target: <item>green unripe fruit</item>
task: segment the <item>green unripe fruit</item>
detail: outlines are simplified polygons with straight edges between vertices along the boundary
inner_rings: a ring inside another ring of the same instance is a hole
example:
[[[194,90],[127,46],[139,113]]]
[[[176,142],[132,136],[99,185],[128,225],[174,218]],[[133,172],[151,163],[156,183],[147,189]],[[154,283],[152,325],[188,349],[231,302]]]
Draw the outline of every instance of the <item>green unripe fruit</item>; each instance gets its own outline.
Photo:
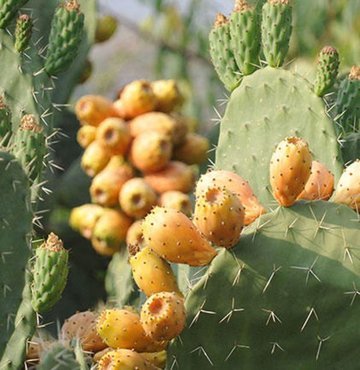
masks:
[[[24,51],[28,46],[32,34],[33,22],[30,16],[26,14],[24,14],[20,16],[17,20],[15,32],[15,48],[19,53]]]
[[[95,40],[97,43],[101,43],[106,41],[110,39],[113,36],[117,29],[118,25],[117,19],[115,17],[108,15],[98,18],[97,23],[95,36]]]
[[[11,131],[12,124],[11,121],[12,116],[9,108],[4,102],[2,97],[0,97],[0,140],[4,139],[6,135],[8,139],[9,138]]]
[[[28,0],[0,0],[0,29],[5,29],[14,17],[16,13]]]

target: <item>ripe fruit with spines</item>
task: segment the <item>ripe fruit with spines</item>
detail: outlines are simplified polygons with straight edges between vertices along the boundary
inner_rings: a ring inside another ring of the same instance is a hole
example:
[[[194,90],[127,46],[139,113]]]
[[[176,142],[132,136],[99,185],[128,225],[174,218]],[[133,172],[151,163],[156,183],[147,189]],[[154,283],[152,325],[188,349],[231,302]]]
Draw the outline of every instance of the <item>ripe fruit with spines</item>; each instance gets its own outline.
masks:
[[[86,148],[95,140],[96,136],[96,127],[89,125],[84,125],[79,128],[79,129],[77,133],[77,141],[81,147],[85,149]]]
[[[159,206],[166,208],[169,208],[174,209],[183,213],[187,216],[190,217],[192,213],[192,205],[191,200],[189,195],[179,191],[168,191],[163,193],[162,193],[159,198]]]
[[[156,110],[161,112],[168,113],[181,107],[184,101],[184,98],[181,93],[178,86],[177,82],[174,80],[157,80],[152,82],[151,81],[151,86],[154,93],[157,101]]]
[[[190,165],[195,164],[201,164],[207,160],[207,154],[210,148],[209,140],[205,137],[195,133],[188,133],[185,138],[185,142],[175,148],[173,157],[174,159],[185,163]]]
[[[97,221],[103,213],[103,209],[101,206],[94,204],[83,204],[83,205],[76,207],[71,210],[69,221],[70,226],[76,231],[77,231],[84,237],[91,240],[93,229]]]
[[[32,34],[33,23],[32,19],[29,15],[25,14],[23,14],[18,17],[16,24],[15,35],[15,42],[14,46],[17,51],[17,52],[22,53],[21,52],[25,51],[29,44]]]
[[[86,148],[81,158],[81,166],[84,171],[89,177],[93,177],[97,174],[104,169],[109,162],[111,157],[111,153],[108,150],[95,140],[91,143]]]

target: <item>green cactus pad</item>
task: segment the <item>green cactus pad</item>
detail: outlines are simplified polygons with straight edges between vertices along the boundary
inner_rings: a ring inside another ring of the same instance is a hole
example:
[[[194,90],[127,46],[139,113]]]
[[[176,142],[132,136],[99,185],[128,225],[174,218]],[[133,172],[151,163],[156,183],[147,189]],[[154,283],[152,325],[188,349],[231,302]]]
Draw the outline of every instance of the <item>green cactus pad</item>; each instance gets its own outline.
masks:
[[[87,369],[80,366],[79,362],[77,362],[75,353],[69,348],[64,346],[62,343],[59,342],[54,344],[51,348],[42,355],[40,359],[40,363],[37,367],[37,370],[83,370]]]
[[[358,355],[360,308],[359,289],[360,283],[359,234],[360,221],[355,212],[349,208],[331,203],[319,201],[299,204],[291,208],[278,208],[275,213],[265,215],[246,229],[237,246],[232,250],[221,250],[202,279],[193,287],[186,301],[187,315],[187,328],[171,346],[169,356],[169,367],[191,370],[200,369],[244,370],[266,368],[267,370],[290,369],[332,370],[339,369],[357,370],[358,366]]]
[[[356,159],[360,159],[360,132],[356,132],[358,133],[351,133],[344,137],[342,141],[342,145],[341,149],[343,158],[345,164],[355,161]]]
[[[3,29],[7,27],[11,21],[15,16],[17,11],[25,4],[29,1],[27,0],[0,0],[0,29]]]
[[[31,39],[33,23],[31,17],[25,14],[22,14],[17,20],[15,32],[15,48],[18,52],[22,52],[28,47],[30,39]]]
[[[271,206],[274,202],[269,184],[269,167],[270,159],[277,144],[288,136],[299,136],[308,142],[314,158],[323,163],[334,173],[336,180],[340,177],[343,167],[340,150],[338,146],[334,125],[326,114],[323,100],[313,93],[310,84],[300,77],[288,71],[268,67],[243,78],[242,84],[232,94],[221,124],[219,142],[216,157],[216,168],[233,171],[237,173],[249,182],[254,192],[265,207]]]

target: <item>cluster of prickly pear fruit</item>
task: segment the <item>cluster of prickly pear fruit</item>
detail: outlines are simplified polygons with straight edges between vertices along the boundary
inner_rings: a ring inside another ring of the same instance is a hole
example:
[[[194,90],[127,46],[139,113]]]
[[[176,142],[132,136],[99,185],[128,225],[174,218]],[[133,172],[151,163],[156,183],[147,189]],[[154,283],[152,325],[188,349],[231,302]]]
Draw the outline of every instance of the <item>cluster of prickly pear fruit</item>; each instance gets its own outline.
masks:
[[[178,112],[184,100],[175,80],[160,80],[152,82],[138,80],[130,83],[121,90],[118,99],[114,102],[101,96],[92,95],[84,96],[76,102],[75,111],[81,125],[77,136],[79,144],[84,148],[81,164],[83,169],[92,179],[90,193],[93,204],[86,204],[73,209],[70,219],[71,226],[85,237],[90,239],[95,250],[100,254],[110,256],[117,252],[125,242],[130,227],[134,222],[143,218],[157,205],[169,207],[188,212],[190,207],[190,199],[187,194],[192,190],[195,180],[196,166],[206,161],[209,144],[206,138],[192,132],[187,118]]]

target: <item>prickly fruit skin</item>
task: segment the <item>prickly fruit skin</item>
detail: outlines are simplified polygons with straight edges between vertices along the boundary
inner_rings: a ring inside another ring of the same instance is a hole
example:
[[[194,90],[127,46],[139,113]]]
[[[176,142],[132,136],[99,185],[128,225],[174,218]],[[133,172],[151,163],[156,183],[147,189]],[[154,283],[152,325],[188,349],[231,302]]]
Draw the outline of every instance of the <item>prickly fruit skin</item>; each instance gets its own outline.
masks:
[[[158,80],[151,83],[151,86],[156,97],[157,103],[156,110],[163,112],[168,113],[180,107],[183,103],[184,99],[175,80]]]
[[[175,292],[181,295],[179,288],[178,289],[176,278],[168,262],[159,256],[148,247],[146,246],[139,250],[139,248],[130,246],[129,249],[130,255],[129,262],[131,266],[133,277],[136,283],[146,296],[150,296],[155,293],[162,292]]]
[[[51,233],[48,237],[47,241],[35,250],[35,261],[32,270],[33,278],[32,287],[31,285],[32,297],[31,304],[36,312],[41,313],[48,311],[60,298],[66,284],[68,273],[68,251],[64,249],[62,242],[55,234]]]
[[[3,140],[6,136],[8,141],[9,138],[10,140],[9,134],[10,136],[12,126],[12,122],[11,121],[12,117],[11,112],[9,108],[5,103],[3,98],[0,95],[0,140]]]
[[[184,143],[177,147],[174,151],[174,159],[185,163],[190,165],[197,164],[201,164],[207,160],[207,154],[210,147],[209,140],[205,137],[194,133],[190,133],[186,135]]]
[[[97,22],[95,34],[95,40],[97,43],[101,43],[106,41],[108,40],[113,36],[117,29],[118,23],[116,18],[110,15],[107,15],[97,18]]]
[[[193,221],[202,234],[210,241],[221,247],[230,248],[236,244],[240,238],[240,234],[243,228],[244,222],[244,210],[237,196],[225,188],[221,189],[222,188],[211,187],[202,195],[196,200]]]
[[[295,137],[289,137],[279,143],[270,161],[270,183],[273,191],[273,195],[280,205],[288,207],[295,203],[296,199],[304,189],[305,185],[309,178],[311,171],[312,157],[307,143],[302,139]]]
[[[182,297],[175,293],[165,292],[160,292],[155,294],[154,294],[148,298],[142,307],[140,316],[143,327],[147,335],[158,341],[163,340],[171,340],[180,334],[185,327],[186,315],[184,301]]]
[[[333,192],[334,188],[334,175],[327,169],[325,165],[317,161],[313,161],[312,163],[310,176],[306,184],[304,189],[298,197],[298,199],[307,200],[328,200],[331,196]]]
[[[168,191],[160,195],[159,202],[159,204],[161,207],[174,209],[183,213],[187,216],[190,217],[192,213],[192,206],[191,201],[189,195],[183,193],[178,191]]]
[[[70,215],[69,223],[72,228],[80,233],[84,238],[91,239],[94,227],[96,223],[102,214],[104,209],[101,206],[93,204],[85,204],[78,207],[73,208]]]
[[[153,132],[146,132],[137,136],[133,141],[131,148],[130,156],[132,164],[138,169],[144,173],[149,173],[162,170],[169,162],[171,158],[173,146],[170,137],[164,134],[155,131]]]
[[[143,241],[144,242],[143,238],[142,227],[142,220],[137,220],[132,224],[128,230],[126,237],[126,242],[127,246],[138,246],[140,249],[143,245]]]
[[[55,75],[63,71],[69,67],[75,58],[83,36],[84,22],[84,14],[80,12],[80,8],[76,0],[68,0],[56,10],[52,20],[49,41],[45,63],[45,71],[50,75]]]
[[[111,157],[111,153],[109,151],[96,141],[93,141],[85,150],[82,156],[81,161],[81,166],[84,171],[88,176],[93,177],[105,168],[105,167],[109,162]]]
[[[261,36],[262,40],[263,52],[268,65],[272,67],[279,67],[283,64],[289,48],[289,43],[292,30],[292,9],[290,4],[290,0],[269,0],[263,5],[262,12],[262,26],[261,28],[262,32]]]
[[[119,195],[119,199],[120,205],[122,209],[128,216],[136,218],[142,218],[156,205],[157,201],[157,197],[155,191],[148,185],[144,179],[140,178],[135,178],[126,182],[123,186],[121,190]]]
[[[77,117],[81,124],[85,124],[93,126],[98,126],[104,120],[109,117],[117,117],[118,115],[115,109],[114,109],[112,101],[102,96],[98,95],[85,95],[78,100],[75,106],[75,112]]]
[[[96,330],[97,315],[93,312],[89,311],[82,312],[78,312],[67,319],[65,321],[61,329],[61,338],[66,341],[70,341],[77,338],[80,342],[81,346],[84,351],[97,352],[106,348],[106,344],[102,340],[98,334]]]
[[[260,17],[256,8],[247,4],[246,0],[240,0],[235,3],[235,7],[230,17],[230,27],[231,45],[234,57],[240,72],[244,75],[248,75],[254,72],[258,67],[260,63],[259,60],[259,55],[261,43],[260,24]]]
[[[231,46],[230,27],[228,19],[222,14],[218,14],[214,26],[209,35],[210,51],[211,59],[219,78],[223,83],[226,89],[231,92],[233,90],[240,84],[241,79],[241,75],[235,60]]]
[[[164,349],[163,351],[155,352],[145,352],[141,353],[141,356],[147,361],[161,369],[165,369],[167,358],[167,353]]]
[[[316,79],[314,85],[314,91],[316,95],[321,97],[330,91],[334,84],[336,80],[338,73],[340,61],[339,59],[339,55],[336,49],[330,46],[325,46],[321,51],[319,55],[317,68]]]
[[[265,210],[259,202],[257,198],[254,194],[248,182],[234,172],[222,170],[217,170],[215,171],[211,171],[201,176],[196,186],[196,190],[195,194],[197,198],[201,197],[206,192],[208,188],[212,187],[225,188],[236,195],[244,208],[245,213],[244,224],[245,226],[250,224],[261,215],[265,213]]]
[[[20,16],[19,16],[17,20],[15,32],[15,43],[14,45],[17,52],[23,52],[28,46],[31,38],[33,25],[33,21],[29,15],[24,14]]]
[[[17,12],[28,0],[1,0],[0,3],[0,29],[5,29],[9,24],[16,14]]]
[[[112,256],[115,252],[119,251],[126,238],[126,234],[132,222],[133,221],[120,211],[106,208],[96,223],[93,232],[92,238],[91,240],[93,248],[100,254],[106,256]]]
[[[158,193],[162,193],[173,190],[182,192],[187,193],[191,191],[194,185],[195,180],[195,176],[192,168],[181,162],[175,161],[171,161],[163,170],[153,173],[145,174],[144,177],[145,181]]]
[[[336,203],[343,204],[347,205],[355,210],[360,214],[360,160],[358,159],[346,168],[340,178],[336,188],[335,194],[333,200]]]
[[[81,147],[85,149],[86,148],[95,140],[96,136],[96,127],[88,125],[83,125],[85,126],[80,127],[77,133],[77,141]]]
[[[156,207],[147,215],[142,224],[143,230],[143,236],[145,241],[145,245],[148,246],[164,259],[174,263],[182,263],[194,266],[200,266],[209,264],[216,255],[216,251],[200,233],[190,219],[180,212],[172,209],[168,209],[160,207]]]
[[[117,155],[124,155],[127,153],[129,146],[131,142],[131,138],[129,130],[126,124],[123,120],[119,118],[112,117],[106,119],[102,121],[97,130],[96,135],[96,140],[102,145],[108,149],[112,154]]]
[[[134,173],[132,167],[125,162],[115,165],[114,161],[117,161],[117,156],[114,156],[110,161],[106,167],[94,177],[90,187],[90,193],[92,202],[99,204],[106,207],[110,207],[114,206],[118,204],[118,200],[119,194],[122,188],[127,181],[134,177]]]

